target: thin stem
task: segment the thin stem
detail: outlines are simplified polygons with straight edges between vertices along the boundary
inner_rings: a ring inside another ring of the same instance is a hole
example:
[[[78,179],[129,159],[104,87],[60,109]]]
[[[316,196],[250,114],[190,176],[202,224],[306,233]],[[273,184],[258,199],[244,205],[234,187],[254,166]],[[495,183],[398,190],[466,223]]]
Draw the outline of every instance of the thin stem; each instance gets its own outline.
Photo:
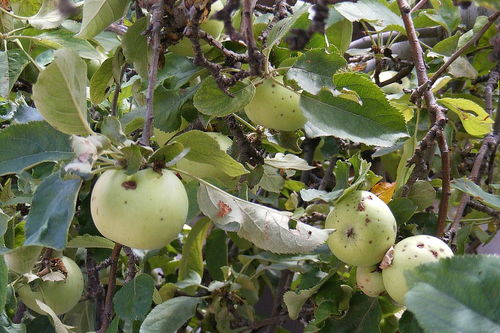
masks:
[[[160,44],[160,38],[161,22],[164,10],[164,0],[160,0],[153,11],[152,20],[152,29],[151,33],[153,54],[152,57],[149,70],[148,85],[146,96],[147,102],[147,109],[145,117],[145,121],[141,139],[140,140],[140,144],[144,146],[150,146],[150,139],[152,135],[152,131],[154,115],[153,116],[154,94],[155,86],[157,78],[158,64],[161,49]]]
[[[132,280],[135,276],[137,272],[137,270],[136,266],[138,262],[136,257],[131,248],[123,245],[123,249],[128,258],[127,273],[124,283],[127,283]]]
[[[116,82],[116,85],[113,97],[111,109],[111,115],[116,117],[117,113],[118,105],[118,101],[121,90],[121,83],[127,67],[127,64],[124,64],[121,69],[118,82]]]
[[[113,305],[112,301],[114,292],[116,285],[116,276],[119,256],[122,246],[121,244],[115,243],[112,253],[111,257],[112,263],[110,268],[107,291],[105,300],[104,309],[101,318],[102,323],[98,333],[104,333],[107,329],[112,319]]]
[[[421,8],[426,4],[428,0],[421,0],[412,8],[410,13],[412,13]]]
[[[481,37],[497,19],[500,15],[500,11],[497,12],[488,17],[488,21],[479,32],[474,35],[469,41],[460,48],[454,52],[446,62],[433,74],[432,78],[428,81],[427,86],[432,86],[432,84],[436,82],[439,77],[443,74],[454,61],[464,53],[467,49],[478,41]]]
[[[271,318],[278,317],[281,311],[281,307],[283,296],[285,292],[289,287],[293,277],[293,272],[288,270],[282,270],[280,278],[273,301],[273,306],[271,314]],[[269,328],[264,332],[269,333],[274,333],[277,327],[282,321],[278,321],[273,323],[267,327]]]

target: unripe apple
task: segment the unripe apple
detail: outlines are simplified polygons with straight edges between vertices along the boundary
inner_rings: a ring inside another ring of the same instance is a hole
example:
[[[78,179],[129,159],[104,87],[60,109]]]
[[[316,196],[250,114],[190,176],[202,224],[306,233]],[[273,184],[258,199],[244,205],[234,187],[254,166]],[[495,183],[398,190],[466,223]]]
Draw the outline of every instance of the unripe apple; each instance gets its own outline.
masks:
[[[188,198],[184,186],[174,173],[168,170],[163,170],[156,172],[151,169],[143,169],[131,175],[127,175],[124,170],[109,170],[103,173],[97,181],[92,192],[91,203],[91,214],[97,229],[106,237],[116,242],[130,247],[142,249],[155,249],[163,247],[178,236],[186,220],[188,209]]]
[[[377,264],[373,266],[365,267],[357,267],[356,273],[356,277],[357,285],[367,296],[372,297],[377,297],[381,295],[385,292],[385,289],[382,278],[382,272],[377,268]]]
[[[213,14],[219,11],[224,7],[223,3],[219,0],[219,1],[214,2],[211,6],[210,16],[208,20],[204,22],[200,25],[200,29],[206,32],[212,36],[216,39],[218,39],[224,27],[223,21],[216,20],[210,18]],[[191,41],[187,38],[182,38],[179,42],[174,45],[168,47],[168,50],[177,55],[184,56],[194,56],[193,48]],[[200,45],[204,53],[208,51],[211,46],[204,40],[200,39]]]
[[[381,87],[382,91],[386,93],[387,94],[393,94],[402,93],[404,88],[405,89],[409,89],[410,87],[410,81],[407,77],[403,77],[401,80],[402,83],[395,82],[390,84],[383,87]],[[379,73],[379,78],[380,82],[383,82],[395,76],[395,75],[399,73],[395,71],[387,71]]]
[[[256,87],[255,95],[250,103],[246,106],[245,111],[250,120],[255,123],[268,128],[284,131],[294,131],[300,128],[305,124],[306,120],[299,106],[299,94],[289,89],[284,87],[274,80],[283,83],[283,77],[279,76],[273,79],[268,79]]]
[[[230,178],[224,172],[210,164],[193,161],[183,158],[177,164],[177,168],[199,178],[212,178],[219,179],[223,181]],[[218,142],[220,149],[226,152],[228,151],[232,144],[231,139],[224,135],[216,132],[208,132],[204,133],[207,134]],[[192,178],[186,175],[182,175],[183,179],[189,180]]]
[[[4,255],[4,258],[7,266],[10,270],[19,274],[22,274],[30,272],[37,261],[40,255],[42,248],[41,246],[23,246],[14,249]]]
[[[42,314],[47,314],[36,304],[36,300],[41,301],[50,307],[57,315],[66,313],[72,309],[79,301],[83,291],[84,285],[83,275],[79,267],[74,261],[67,257],[62,257],[62,261],[67,272],[66,278],[62,281],[41,281],[36,290],[32,290],[30,286],[25,284],[16,290],[21,300],[27,307],[36,312]]]
[[[98,60],[94,59],[90,59],[87,63],[87,78],[90,80],[95,73],[99,68],[101,64]]]
[[[424,263],[438,261],[439,259],[453,256],[452,250],[448,247],[446,243],[435,237],[426,235],[419,235],[410,237],[404,239],[395,245],[393,253],[393,258],[389,267],[383,269],[382,274],[384,285],[389,295],[397,302],[401,304],[405,304],[405,296],[408,290],[406,279],[404,273],[412,270],[416,267]]]
[[[359,266],[370,266],[379,263],[388,249],[394,244],[396,235],[396,221],[389,208],[385,203],[374,194],[366,191],[355,191],[348,194],[342,199],[337,204],[328,216],[325,224],[325,228],[337,230],[328,237],[328,245],[335,256],[347,264]]]

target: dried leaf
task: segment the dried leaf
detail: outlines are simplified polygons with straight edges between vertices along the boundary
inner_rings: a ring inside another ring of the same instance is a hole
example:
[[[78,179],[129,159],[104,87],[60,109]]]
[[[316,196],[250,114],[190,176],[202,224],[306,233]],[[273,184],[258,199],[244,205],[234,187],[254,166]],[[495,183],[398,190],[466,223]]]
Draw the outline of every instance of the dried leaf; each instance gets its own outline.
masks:
[[[392,198],[396,188],[396,184],[395,182],[391,183],[385,182],[380,182],[376,184],[375,184],[370,191],[376,195],[382,200],[386,203],[388,203]]]

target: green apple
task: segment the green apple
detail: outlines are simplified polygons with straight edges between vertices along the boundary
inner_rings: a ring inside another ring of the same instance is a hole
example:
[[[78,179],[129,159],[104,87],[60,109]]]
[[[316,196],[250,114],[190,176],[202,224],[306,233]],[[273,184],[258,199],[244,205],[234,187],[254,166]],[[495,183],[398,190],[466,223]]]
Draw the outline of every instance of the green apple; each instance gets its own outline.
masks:
[[[362,266],[370,266],[379,263],[388,249],[393,245],[395,241],[397,228],[395,219],[387,205],[373,193],[362,191],[355,191],[348,194],[340,200],[328,216],[325,224],[325,228],[337,230],[328,237],[328,245],[335,256],[346,263],[351,265]]]
[[[22,285],[16,290],[21,300],[27,307],[36,312],[42,314],[47,314],[36,304],[36,300],[41,301],[47,305],[57,314],[63,314],[71,310],[79,301],[84,288],[84,282],[83,275],[79,267],[74,261],[67,257],[62,257],[62,261],[67,272],[66,280],[60,281],[42,281],[32,290],[30,286],[26,284]]]
[[[357,267],[356,274],[356,279],[357,285],[367,296],[372,297],[377,297],[384,293],[385,289],[382,278],[382,273],[377,267],[377,265],[366,267]]]
[[[178,236],[186,220],[188,209],[188,198],[184,186],[174,173],[168,170],[163,170],[156,172],[151,169],[143,169],[132,175],[127,175],[124,170],[108,170],[99,177],[92,192],[91,201],[91,214],[97,229],[106,237],[116,242],[133,248],[146,249],[157,249],[166,245]]]
[[[99,68],[101,65],[101,64],[98,60],[94,59],[91,59],[87,61],[87,76],[89,80],[90,80],[95,73]]]
[[[383,87],[381,87],[382,91],[386,93],[387,94],[395,94],[402,93],[404,88],[405,89],[409,89],[410,87],[410,80],[406,77],[405,77],[401,79],[402,83],[395,82],[390,84]],[[395,75],[399,73],[395,71],[387,71],[379,73],[379,78],[380,82],[383,82],[395,76]]]
[[[226,183],[229,178],[224,172],[210,164],[198,162],[183,158],[177,164],[177,168],[199,178],[214,178],[222,181]],[[220,149],[227,153],[232,144],[232,140],[226,136],[220,133],[214,132],[206,132],[206,134],[213,138],[218,142]],[[186,175],[182,175],[182,178],[188,181],[192,179],[192,178]]]
[[[220,10],[224,7],[223,3],[219,0],[211,4],[211,10],[209,19],[200,25],[201,30],[206,32],[215,38],[218,39],[223,30],[224,26],[223,21],[216,20],[210,18],[213,14]],[[168,50],[177,55],[184,56],[194,56],[194,54],[191,41],[187,38],[182,38],[179,42],[174,45],[169,46]],[[209,50],[211,46],[207,42],[202,40],[200,43],[203,52],[205,53]]]
[[[19,274],[22,274],[30,272],[37,261],[41,253],[42,247],[38,246],[22,246],[12,250],[4,255],[4,258],[7,266],[10,270]]]
[[[284,131],[294,131],[300,128],[305,124],[306,120],[300,108],[299,101],[299,94],[279,84],[283,82],[283,77],[279,76],[273,79],[268,79],[256,87],[256,92],[251,102],[246,106],[245,111],[250,120],[255,123],[268,128]]]
[[[453,253],[446,243],[435,237],[426,235],[419,235],[410,237],[404,239],[395,245],[393,253],[393,258],[390,266],[382,270],[383,283],[389,295],[397,302],[404,305],[405,303],[405,296],[408,290],[406,279],[404,273],[412,270],[416,267],[424,263],[437,261],[443,258],[452,257]]]

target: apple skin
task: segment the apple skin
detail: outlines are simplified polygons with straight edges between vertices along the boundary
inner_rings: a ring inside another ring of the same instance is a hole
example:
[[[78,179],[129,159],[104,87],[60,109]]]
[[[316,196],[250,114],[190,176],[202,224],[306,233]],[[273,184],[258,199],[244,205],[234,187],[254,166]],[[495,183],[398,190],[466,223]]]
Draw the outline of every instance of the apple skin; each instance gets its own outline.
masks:
[[[426,235],[418,235],[405,238],[394,246],[393,259],[390,266],[382,270],[383,283],[389,295],[398,303],[404,305],[405,303],[405,298],[408,288],[404,272],[413,270],[415,267],[428,262],[434,262],[443,258],[452,257],[453,253],[446,243],[435,237]]]
[[[208,20],[204,22],[200,25],[200,29],[206,32],[212,36],[216,39],[218,39],[224,28],[224,24],[223,21],[215,20],[210,18],[213,14],[225,7],[221,1],[215,1],[211,6],[211,14]],[[191,41],[187,38],[182,38],[177,44],[169,46],[168,50],[177,55],[190,57],[194,56],[193,48]],[[203,52],[206,53],[211,47],[206,41],[202,40],[199,42]]]
[[[410,80],[406,77],[405,77],[401,79],[402,83],[401,84],[396,82],[390,84],[383,87],[381,87],[382,91],[387,94],[395,94],[402,93],[404,88],[405,89],[409,89],[410,87]],[[383,82],[395,76],[395,75],[399,73],[395,71],[386,71],[380,73],[379,78],[380,82]]]
[[[370,297],[377,297],[381,295],[385,292],[385,288],[383,283],[381,271],[377,269],[377,265],[366,267],[357,267],[356,276],[357,286],[361,289],[363,293]]]
[[[337,204],[329,214],[326,220],[325,227],[329,229],[337,229],[329,237],[327,242],[333,254],[339,259],[348,264],[363,267],[374,265],[380,262],[388,249],[393,245],[395,241],[397,228],[395,219],[387,205],[374,194],[366,191],[355,191],[348,194],[342,199]]]
[[[37,246],[23,246],[14,249],[4,255],[4,258],[7,266],[10,270],[19,274],[22,274],[30,272],[37,261],[39,257],[43,247]]]
[[[267,79],[261,84],[256,87],[255,95],[250,103],[246,106],[245,111],[250,120],[256,124],[272,129],[284,131],[294,131],[303,127],[306,120],[300,108],[299,101],[300,96],[295,92],[284,87],[271,79]],[[274,79],[283,83],[283,77],[279,76]]]
[[[202,163],[183,158],[177,164],[177,168],[186,172],[194,176],[201,178],[214,178],[223,181],[228,182],[229,176],[217,168],[212,165],[206,163]],[[227,152],[232,144],[232,140],[226,136],[222,134],[214,132],[206,132],[205,134],[209,135],[217,141],[221,150]],[[182,175],[182,178],[188,181],[192,179],[192,178],[186,175]]]
[[[92,192],[91,203],[91,214],[97,229],[106,237],[116,242],[133,248],[144,249],[157,249],[166,245],[178,236],[186,220],[188,209],[188,198],[184,186],[174,173],[168,170],[162,170],[161,174],[150,169],[143,169],[132,175],[127,175],[124,170],[109,170],[103,173],[97,181]]]
[[[47,314],[37,305],[35,300],[39,300],[46,304],[58,315],[63,314],[71,310],[79,301],[84,288],[84,282],[83,275],[78,265],[71,259],[67,257],[62,257],[63,263],[67,271],[67,278],[63,281],[41,281],[38,291],[32,291],[29,285],[22,285],[17,291],[22,302],[30,309],[40,314]]]

